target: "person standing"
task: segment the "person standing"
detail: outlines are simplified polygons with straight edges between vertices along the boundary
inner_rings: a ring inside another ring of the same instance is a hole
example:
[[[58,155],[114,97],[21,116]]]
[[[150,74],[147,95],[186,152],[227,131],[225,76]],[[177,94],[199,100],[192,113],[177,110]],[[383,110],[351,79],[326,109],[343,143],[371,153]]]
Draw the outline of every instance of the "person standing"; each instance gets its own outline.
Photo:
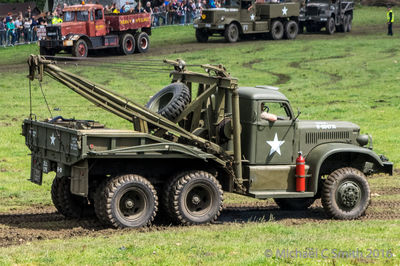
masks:
[[[391,36],[393,36],[392,25],[394,21],[394,16],[391,6],[388,6],[387,17],[388,32],[387,34]]]
[[[7,43],[7,37],[6,39],[7,34],[6,21],[5,23],[6,19],[0,18],[0,45],[4,45],[4,47]]]

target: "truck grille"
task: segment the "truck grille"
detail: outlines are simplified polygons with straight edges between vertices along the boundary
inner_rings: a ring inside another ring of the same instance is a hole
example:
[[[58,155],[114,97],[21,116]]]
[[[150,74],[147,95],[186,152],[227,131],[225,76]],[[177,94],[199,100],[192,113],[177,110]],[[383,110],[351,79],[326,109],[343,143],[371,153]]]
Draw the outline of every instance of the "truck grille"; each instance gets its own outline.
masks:
[[[213,18],[214,12],[212,11],[205,11],[207,10],[203,11],[202,16],[202,22],[205,23],[211,23],[213,22]],[[203,16],[205,16],[204,20],[203,17]]]
[[[307,7],[306,12],[306,16],[317,16],[318,14],[318,12],[319,8],[314,6],[310,6],[312,7]]]
[[[55,40],[59,39],[60,33],[60,27],[58,26],[50,26],[46,27],[46,35],[48,38],[49,39]]]
[[[321,140],[325,141],[329,140],[348,139],[349,139],[350,135],[348,131],[333,131],[329,132],[314,132],[306,133],[306,137],[305,135],[306,140],[306,144],[315,144],[319,142]]]

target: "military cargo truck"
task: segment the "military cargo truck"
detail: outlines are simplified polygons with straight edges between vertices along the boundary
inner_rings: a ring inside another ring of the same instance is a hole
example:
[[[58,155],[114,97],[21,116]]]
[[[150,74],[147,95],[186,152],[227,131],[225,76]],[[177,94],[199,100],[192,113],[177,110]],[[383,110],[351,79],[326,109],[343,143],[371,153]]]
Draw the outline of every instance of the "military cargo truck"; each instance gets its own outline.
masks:
[[[318,32],[324,27],[327,34],[333,34],[335,31],[340,32],[350,32],[352,27],[353,12],[354,6],[354,1],[332,0],[306,0],[302,5],[300,9],[299,24],[299,29],[301,33],[306,27],[307,32]]]
[[[209,37],[215,35],[224,36],[227,42],[236,42],[242,37],[246,35],[255,34],[265,37],[270,37],[276,41],[283,38],[292,39],[296,38],[298,30],[299,3],[295,2],[279,3],[273,3],[267,2],[261,3],[249,0],[226,0],[223,8],[204,9],[201,18],[195,20],[193,25],[196,30],[196,38],[198,42],[207,42]]]
[[[372,148],[372,137],[360,134],[360,127],[350,122],[328,121],[299,121],[299,113],[294,113],[289,101],[278,89],[271,86],[239,87],[237,79],[231,77],[222,65],[201,65],[206,73],[190,72],[181,60],[165,62],[174,66],[171,84],[152,97],[146,108],[99,85],[63,70],[41,56],[31,56],[28,62],[30,66],[29,78],[42,80],[42,75],[46,73],[93,103],[132,123],[133,130],[109,129],[94,121],[67,119],[59,117],[38,121],[32,115],[23,122],[22,133],[31,152],[31,182],[42,184],[43,173],[55,172],[51,193],[53,202],[58,211],[67,217],[79,217],[94,210],[99,220],[105,224],[117,227],[137,227],[150,224],[156,215],[168,217],[172,221],[186,225],[212,222],[218,218],[223,205],[223,190],[261,199],[273,198],[282,209],[307,209],[317,198],[321,198],[328,217],[339,219],[354,219],[363,215],[370,202],[370,190],[366,176],[375,173],[393,173],[393,164],[384,157],[376,154]],[[297,155],[300,150],[305,158],[305,191],[298,191],[296,185]]]

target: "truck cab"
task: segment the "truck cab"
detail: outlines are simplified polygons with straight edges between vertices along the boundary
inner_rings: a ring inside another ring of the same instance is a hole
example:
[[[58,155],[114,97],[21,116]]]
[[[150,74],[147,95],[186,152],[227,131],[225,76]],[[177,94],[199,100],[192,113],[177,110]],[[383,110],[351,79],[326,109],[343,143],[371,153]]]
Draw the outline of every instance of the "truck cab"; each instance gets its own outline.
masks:
[[[200,18],[193,22],[196,30],[196,37],[199,42],[207,42],[209,37],[215,35],[219,35],[224,36],[227,42],[237,42],[239,38],[249,34],[265,34],[269,33],[274,40],[285,38],[289,39],[293,39],[297,36],[298,26],[299,4],[296,2],[274,3],[268,1],[262,2],[251,0],[227,0],[221,8],[204,9]]]
[[[244,178],[249,180],[249,193],[259,198],[275,197],[278,192],[281,197],[288,196],[295,197],[300,195],[296,192],[293,178],[296,166],[296,159],[300,150],[306,159],[306,171],[313,176],[318,176],[331,173],[333,169],[345,165],[351,165],[358,169],[365,169],[365,173],[378,171],[391,172],[391,165],[382,164],[382,169],[366,169],[373,165],[380,165],[382,160],[372,152],[371,148],[364,142],[370,138],[365,135],[360,135],[360,127],[350,122],[339,121],[299,120],[299,114],[295,115],[288,99],[277,88],[269,86],[258,86],[256,87],[239,87],[240,102],[241,144],[242,153],[245,160],[243,171]],[[314,196],[318,191],[318,184],[310,179],[302,196]],[[269,121],[263,118],[262,113],[267,113],[277,118]],[[334,151],[340,147],[341,152]],[[372,138],[368,142],[372,146]]]
[[[63,50],[77,57],[86,57],[89,50],[96,49],[117,48],[121,54],[131,54],[136,51],[142,53],[147,52],[149,45],[149,35],[151,35],[151,15],[146,13],[106,14],[103,6],[99,4],[88,4],[84,5],[74,5],[67,7],[63,10],[64,14],[62,23],[46,27],[46,37],[39,42],[41,55],[48,55],[53,56],[57,53]]]
[[[354,5],[354,1],[334,0],[307,0],[302,3],[300,10],[299,23],[300,21],[300,30],[301,32],[305,26],[308,33],[309,32],[318,32],[324,27],[328,34],[333,34],[335,31],[340,32],[347,32],[351,31]]]

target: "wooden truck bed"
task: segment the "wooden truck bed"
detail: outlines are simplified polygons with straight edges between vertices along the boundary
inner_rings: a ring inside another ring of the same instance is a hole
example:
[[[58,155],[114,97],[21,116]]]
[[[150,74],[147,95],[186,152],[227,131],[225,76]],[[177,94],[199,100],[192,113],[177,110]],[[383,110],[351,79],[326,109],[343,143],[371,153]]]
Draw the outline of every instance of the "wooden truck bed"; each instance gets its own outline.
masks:
[[[107,25],[109,22],[110,30],[111,31],[121,31],[132,30],[142,28],[150,28],[151,26],[151,15],[147,13],[139,13],[137,14],[107,14],[106,13],[105,18]]]

